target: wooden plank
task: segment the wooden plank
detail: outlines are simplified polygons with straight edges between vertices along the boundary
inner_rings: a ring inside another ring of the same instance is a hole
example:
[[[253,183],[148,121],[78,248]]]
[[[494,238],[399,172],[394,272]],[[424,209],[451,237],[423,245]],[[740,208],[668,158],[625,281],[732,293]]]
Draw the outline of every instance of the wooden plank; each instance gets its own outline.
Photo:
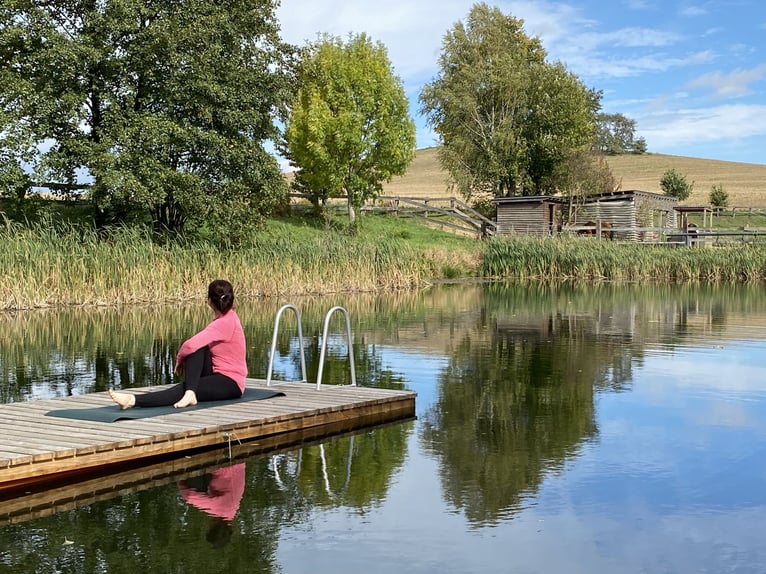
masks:
[[[54,408],[85,408],[112,404],[105,392],[0,406],[0,490],[24,483],[83,470],[114,466],[131,461],[163,456],[240,441],[247,441],[289,433],[302,432],[356,421],[392,419],[414,416],[415,393],[409,391],[326,385],[318,391],[312,384],[284,382],[269,388],[286,392],[286,396],[271,400],[210,406],[201,410],[185,411],[144,419],[133,419],[108,423],[48,417],[44,414]],[[247,385],[257,388],[265,388],[261,381],[250,379]],[[135,392],[148,392],[153,389],[140,389]]]

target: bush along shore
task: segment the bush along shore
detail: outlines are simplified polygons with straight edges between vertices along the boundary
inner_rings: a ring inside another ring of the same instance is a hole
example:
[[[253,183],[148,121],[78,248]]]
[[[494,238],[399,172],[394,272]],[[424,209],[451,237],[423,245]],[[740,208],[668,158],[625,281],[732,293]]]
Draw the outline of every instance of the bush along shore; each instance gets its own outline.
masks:
[[[115,228],[104,234],[83,226],[43,224],[23,225],[8,222],[0,228],[1,310],[74,305],[110,305],[177,302],[202,297],[211,278],[229,278],[237,287],[238,295],[247,298],[293,296],[347,292],[373,292],[420,288],[435,280],[483,277],[489,279],[520,280],[590,280],[727,283],[763,281],[766,276],[766,246],[737,245],[708,248],[674,248],[580,238],[546,238],[524,237],[456,240],[414,223],[377,222],[388,230],[387,235],[379,228],[354,236],[322,229],[294,231],[284,223],[256,236],[247,246],[236,249],[221,249],[204,242],[169,241],[159,244],[148,234],[133,228]]]

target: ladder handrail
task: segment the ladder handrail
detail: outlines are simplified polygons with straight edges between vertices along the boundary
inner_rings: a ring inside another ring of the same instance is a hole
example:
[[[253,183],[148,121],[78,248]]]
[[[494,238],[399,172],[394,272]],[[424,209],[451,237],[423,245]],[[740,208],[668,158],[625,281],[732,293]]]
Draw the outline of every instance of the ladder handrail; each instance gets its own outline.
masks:
[[[355,365],[354,366],[353,348],[350,319],[347,310],[340,306],[333,306],[327,313],[325,317],[319,365],[318,368],[316,388],[319,390],[321,386],[322,375],[326,350],[329,321],[334,312],[339,311],[345,316],[347,344],[349,352],[349,360],[351,372],[351,386],[356,386]]]
[[[269,359],[266,382],[266,386],[270,386],[273,367],[273,361],[276,350],[276,346],[279,324],[282,313],[287,309],[294,311],[296,317],[302,374],[302,378],[300,382],[307,382],[307,374],[305,357],[302,330],[302,325],[300,312],[297,307],[291,304],[286,304],[281,307],[277,313],[275,320],[271,349],[270,348]]]

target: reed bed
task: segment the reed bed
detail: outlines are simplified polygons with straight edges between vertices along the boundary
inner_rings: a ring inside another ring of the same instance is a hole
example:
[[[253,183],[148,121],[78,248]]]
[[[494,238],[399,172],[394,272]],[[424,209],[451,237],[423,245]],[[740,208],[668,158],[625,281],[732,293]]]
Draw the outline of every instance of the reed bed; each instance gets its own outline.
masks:
[[[238,294],[251,297],[412,288],[437,274],[436,264],[423,253],[410,248],[405,241],[388,238],[373,242],[337,234],[325,234],[320,237],[295,239],[271,235],[255,238],[248,247],[236,250],[220,250],[208,244],[176,242],[158,246],[148,234],[132,228],[114,229],[105,237],[90,229],[51,223],[23,226],[7,222],[0,230],[0,270],[0,309],[21,309],[65,305],[109,305],[168,302],[204,298],[206,286],[212,278],[227,278],[236,286]]]
[[[488,243],[481,268],[481,274],[486,277],[514,279],[554,279],[631,281],[731,283],[761,282],[766,278],[766,246],[742,244],[707,248],[675,248],[664,246],[594,240],[590,238],[576,238],[558,237],[554,238],[514,237],[497,239]]]
[[[176,241],[158,245],[149,234],[134,228],[113,229],[104,237],[91,228],[49,222],[28,226],[6,222],[0,229],[0,309],[25,309],[56,306],[154,304],[204,299],[207,285],[212,278],[228,278],[243,298],[280,298],[319,294],[362,292],[390,292],[423,286],[434,279],[454,279],[475,276],[521,280],[588,280],[726,283],[760,282],[766,278],[766,247],[746,244],[708,248],[675,248],[572,237],[540,238],[520,236],[462,245],[415,244],[411,238],[397,236],[351,237],[339,232],[292,234],[287,228],[258,234],[245,249],[221,250],[209,244]]]

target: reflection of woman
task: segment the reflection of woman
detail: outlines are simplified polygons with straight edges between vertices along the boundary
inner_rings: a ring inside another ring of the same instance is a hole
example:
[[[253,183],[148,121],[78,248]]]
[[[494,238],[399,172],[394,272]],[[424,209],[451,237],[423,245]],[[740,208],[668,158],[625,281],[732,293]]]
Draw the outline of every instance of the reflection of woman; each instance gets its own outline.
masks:
[[[231,536],[231,524],[238,510],[245,486],[245,463],[219,469],[208,474],[179,482],[178,485],[182,498],[188,503],[207,513],[211,518],[208,527],[207,539],[214,547],[220,547],[228,543]]]
[[[240,398],[244,390],[247,367],[245,357],[246,348],[245,337],[239,318],[233,309],[234,295],[232,284],[224,280],[215,280],[209,284],[207,302],[215,314],[215,318],[202,330],[184,342],[177,354],[175,371],[176,375],[184,374],[184,382],[164,390],[137,395],[109,390],[109,396],[123,409],[134,407],[148,407],[173,405],[178,408],[194,405],[199,401],[213,401]]]

